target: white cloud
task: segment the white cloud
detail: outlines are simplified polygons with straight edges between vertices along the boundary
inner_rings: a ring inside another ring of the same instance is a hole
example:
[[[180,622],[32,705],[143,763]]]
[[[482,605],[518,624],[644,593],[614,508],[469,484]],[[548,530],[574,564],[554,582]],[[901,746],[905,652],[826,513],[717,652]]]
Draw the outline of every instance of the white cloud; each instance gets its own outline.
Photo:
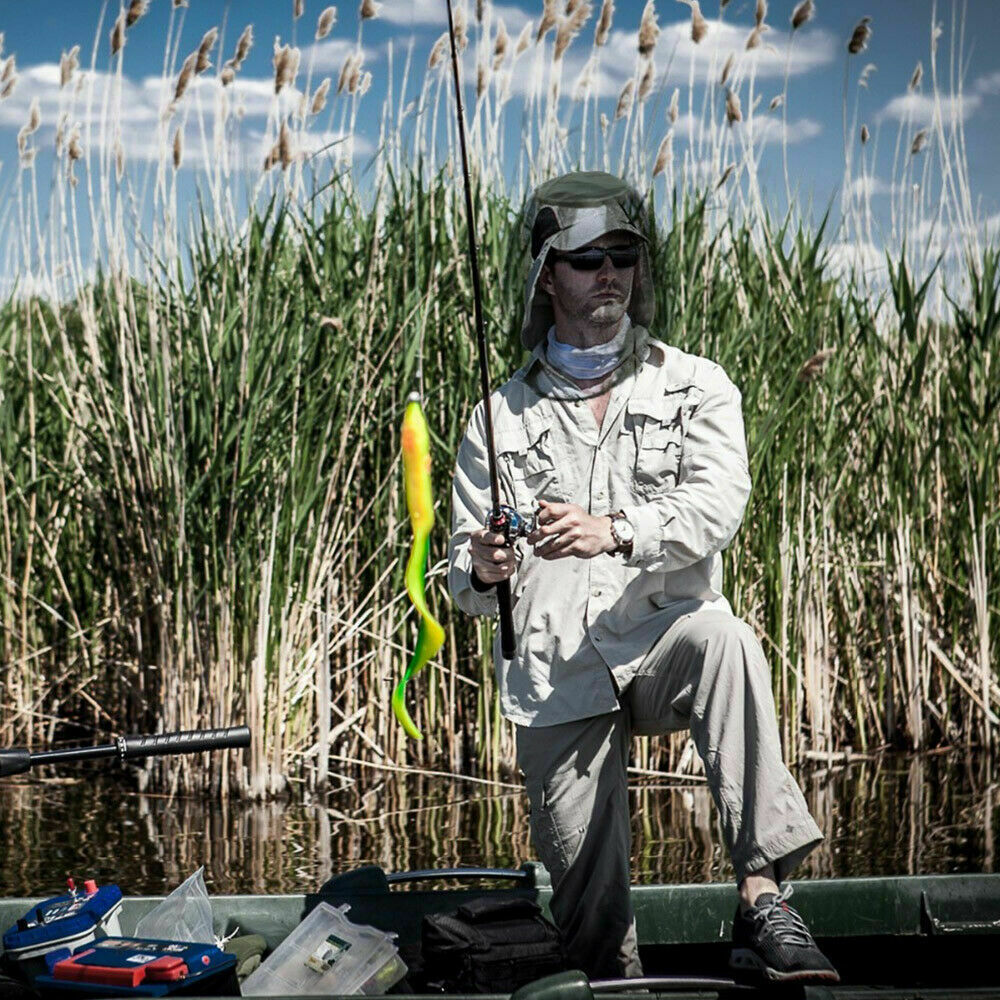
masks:
[[[834,277],[847,279],[853,276],[870,279],[884,277],[886,270],[886,262],[883,249],[872,243],[864,241],[853,242],[839,241],[830,245],[827,250],[826,259],[830,272]]]
[[[333,71],[339,73],[348,55],[358,52],[357,42],[344,39],[332,39],[328,38],[308,45],[303,48],[301,53],[300,72],[307,72],[311,63],[314,72]],[[361,48],[366,63],[371,61],[375,56],[374,51],[369,48]]]
[[[978,78],[974,86],[974,90],[982,94],[987,94],[991,95],[1000,94],[1000,70],[992,73],[984,75]]]
[[[877,196],[889,195],[898,192],[900,186],[886,182],[872,175],[865,175],[852,180],[848,190],[849,196],[854,199],[862,199]]]
[[[379,14],[380,19],[405,26],[426,26],[435,27],[442,31],[447,30],[447,11],[443,0],[387,0],[381,7]],[[491,15],[494,23],[498,18],[502,18],[508,31],[516,35],[531,18],[528,13],[519,7],[509,4],[487,4],[486,8],[491,8]],[[475,27],[474,18],[471,14],[470,4],[464,4],[470,29]],[[463,5],[463,0],[453,0],[453,6],[456,11]]]
[[[919,125],[929,125],[934,122],[939,111],[942,123],[951,124],[967,119],[983,103],[979,94],[941,96],[936,98],[932,95],[912,92],[902,95],[898,95],[887,103],[879,114],[880,119],[891,118],[901,121],[911,121]]]

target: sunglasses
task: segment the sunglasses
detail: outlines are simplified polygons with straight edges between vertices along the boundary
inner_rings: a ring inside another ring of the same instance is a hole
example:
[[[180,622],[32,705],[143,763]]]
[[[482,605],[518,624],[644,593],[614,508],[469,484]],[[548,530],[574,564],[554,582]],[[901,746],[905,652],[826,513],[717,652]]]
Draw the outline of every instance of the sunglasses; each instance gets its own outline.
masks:
[[[610,247],[599,247],[593,246],[573,251],[555,253],[555,260],[568,262],[574,270],[591,271],[599,270],[603,265],[605,258],[610,258],[613,266],[618,269],[635,267],[639,259],[639,247],[634,245],[622,245]]]

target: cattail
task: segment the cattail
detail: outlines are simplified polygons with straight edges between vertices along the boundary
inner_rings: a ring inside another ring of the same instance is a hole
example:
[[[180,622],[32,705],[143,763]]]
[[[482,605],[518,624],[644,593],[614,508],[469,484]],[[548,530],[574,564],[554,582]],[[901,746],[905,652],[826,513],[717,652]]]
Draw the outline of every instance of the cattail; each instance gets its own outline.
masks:
[[[182,8],[187,8],[189,5],[187,0],[173,0],[173,9]]]
[[[131,27],[147,12],[147,0],[131,0],[127,10],[125,23],[126,29]]]
[[[869,130],[866,124],[862,124],[860,131],[860,139],[862,144],[866,144],[868,142],[870,135]]]
[[[476,92],[477,98],[481,98],[487,87],[487,68],[483,63],[479,62],[476,68]]]
[[[336,21],[337,12],[335,7],[329,6],[323,10],[318,18],[315,39],[320,40],[328,36]]]
[[[679,89],[675,87],[668,108],[667,114],[669,122],[672,124],[676,123],[679,111]]]
[[[319,114],[325,107],[331,83],[331,79],[327,76],[320,84],[316,90],[311,103],[310,113],[314,115]]]
[[[238,40],[235,54],[231,62],[234,70],[238,70],[249,53],[253,45],[254,40],[253,35],[253,24],[251,23],[245,27]]]
[[[773,111],[780,107],[784,102],[783,95],[776,95],[770,102],[769,106],[769,110]]]
[[[235,71],[231,63],[232,62],[227,62],[220,74],[220,79],[223,86],[226,87],[232,84],[235,79]]]
[[[494,50],[493,67],[494,71],[498,71],[502,64],[508,50],[509,44],[509,37],[503,19],[498,20],[497,31],[494,44]]]
[[[183,154],[183,145],[182,130],[179,125],[175,131],[172,146],[172,159],[175,170],[180,168]]]
[[[715,190],[720,189],[734,172],[736,165],[735,163],[730,163],[725,169],[716,185]]]
[[[568,47],[581,31],[592,11],[590,0],[586,0],[575,7],[571,15],[562,19],[557,27],[553,59],[560,60]]]
[[[597,48],[606,44],[610,31],[614,9],[614,4],[613,0],[603,0],[595,33],[594,44]]]
[[[632,105],[634,84],[634,80],[628,80],[620,94],[616,107],[614,118],[616,121],[628,114]]]
[[[125,43],[125,14],[121,13],[115,23],[110,36],[111,50],[111,54],[114,55],[121,51]]]
[[[607,136],[610,124],[607,114],[601,111],[599,118],[600,128],[603,136]]]
[[[28,121],[22,126],[17,135],[17,143],[20,155],[23,160],[28,160],[27,154],[28,152],[27,143],[28,137],[36,131],[40,124],[40,114],[38,98],[37,97],[32,100],[30,108]]]
[[[672,131],[666,134],[659,147],[653,169],[653,176],[655,177],[664,171],[672,162],[673,157],[672,148],[672,141],[673,135]]]
[[[738,95],[732,90],[727,88],[726,105],[726,116],[727,122],[731,127],[734,123],[742,121],[742,114],[740,102]]]
[[[858,23],[853,30],[852,35],[847,46],[849,54],[856,54],[865,49],[871,36],[871,17],[865,16]]]
[[[7,82],[14,74],[16,70],[16,56],[12,54],[4,61],[2,71],[0,71],[0,82]]]
[[[794,8],[791,20],[791,25],[794,32],[796,30],[812,19],[815,13],[815,8],[813,0],[803,0]]]
[[[175,88],[174,103],[178,102],[186,91],[191,79],[194,75],[198,56],[197,52],[193,52],[185,59]]]
[[[195,69],[196,74],[200,74],[210,68],[211,64],[209,57],[217,39],[218,33],[218,29],[213,27],[204,34],[197,51],[197,57]]]
[[[555,27],[558,21],[558,0],[544,0],[543,6],[543,10],[536,35],[536,43],[541,41],[548,31]]]
[[[16,87],[19,77],[15,74],[13,74],[2,83],[2,88],[0,88],[0,101],[5,100],[12,95]]]
[[[460,51],[464,51],[468,43],[466,11],[463,4],[454,9],[453,18],[456,48]]]
[[[867,88],[868,84],[868,78],[871,73],[878,70],[876,64],[872,63],[867,63],[859,77],[858,85],[861,87]]]
[[[278,148],[282,169],[285,170],[292,163],[291,138],[290,133],[286,122],[282,121],[278,142]]]
[[[696,45],[703,39],[708,29],[708,24],[700,9],[699,0],[677,0],[689,5],[691,9],[691,39]]]
[[[745,46],[746,50],[751,50],[759,47],[763,31],[767,30],[768,25],[762,25],[752,29]]]
[[[71,162],[83,158],[83,150],[80,144],[79,137],[79,133],[78,129],[74,129],[70,136],[67,148],[67,154]]]
[[[338,78],[337,93],[339,94],[343,92],[353,72],[356,53],[349,53],[345,59]],[[448,39],[446,34],[443,38]]]
[[[922,62],[918,61],[909,82],[908,88],[911,92],[916,90],[919,86],[923,75],[923,69]]]
[[[119,133],[116,137],[114,148],[114,155],[116,180],[120,183],[123,177],[125,164],[124,151]]]
[[[796,376],[797,381],[808,383],[821,376],[828,363],[834,356],[836,352],[834,349],[822,349],[809,358],[802,366]]]
[[[293,0],[293,20],[299,19],[304,13],[304,0]]]
[[[755,19],[755,27],[759,28],[762,26],[767,13],[767,0],[756,0]]]
[[[926,146],[928,139],[928,129],[922,129],[915,134],[910,150],[911,155],[915,155],[921,151]]]
[[[362,20],[372,19],[378,16],[378,5],[372,0],[362,0],[359,10],[359,18]]]
[[[583,0],[566,0],[564,12],[564,17],[571,17],[580,5]],[[481,2],[481,0],[477,0],[477,2]]]
[[[515,59],[521,55],[527,49],[530,44],[533,26],[532,22],[528,20],[519,34],[515,49],[514,55]]]
[[[332,329],[338,331],[342,331],[344,328],[343,320],[339,317],[323,317],[320,322],[320,329]]]
[[[648,0],[643,12],[640,24],[638,40],[638,47],[640,55],[649,56],[654,50],[660,30],[657,23],[654,0]]]
[[[638,97],[640,102],[644,102],[648,97],[651,92],[655,78],[655,69],[653,60],[651,58],[646,61],[645,69],[639,83]]]
[[[367,71],[361,75],[357,85],[357,91],[360,95],[364,95],[370,90],[373,80],[373,74],[369,71]]]
[[[730,53],[724,65],[720,79],[720,86],[725,86],[734,63],[735,53]]]
[[[428,62],[428,68],[433,69],[443,62],[446,56],[450,40],[449,35],[446,31],[435,42],[431,50]],[[338,82],[338,94],[342,89],[342,84]],[[343,70],[341,76],[341,82],[343,79]]]
[[[278,46],[276,43],[273,57],[275,94],[279,93],[283,87],[293,85],[298,71],[300,59],[300,50],[290,45]]]
[[[75,45],[70,49],[68,53],[63,52],[60,60],[60,89],[70,82],[73,73],[78,67],[78,56],[80,49],[80,45]]]

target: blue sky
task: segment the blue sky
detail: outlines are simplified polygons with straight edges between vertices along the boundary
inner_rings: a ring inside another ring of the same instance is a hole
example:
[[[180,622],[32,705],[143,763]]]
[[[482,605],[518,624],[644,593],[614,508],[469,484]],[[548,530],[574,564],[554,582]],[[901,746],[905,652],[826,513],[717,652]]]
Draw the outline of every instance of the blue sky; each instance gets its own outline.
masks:
[[[931,123],[934,110],[930,77],[931,28],[935,17],[942,30],[936,51],[941,99],[937,109],[947,124],[962,120],[971,200],[975,220],[1000,222],[1000,173],[995,169],[1000,146],[1000,55],[991,41],[996,13],[993,0],[932,4],[931,0],[817,0],[815,18],[795,35],[789,54],[791,0],[769,0],[762,46],[750,56],[743,45],[754,23],[756,0],[731,0],[719,21],[719,0],[703,0],[710,31],[697,47],[690,42],[690,8],[674,0],[659,0],[655,6],[660,32],[654,56],[656,83],[645,108],[646,155],[652,157],[669,124],[665,113],[675,86],[681,90],[680,118],[675,125],[677,156],[694,125],[688,115],[688,78],[694,78],[694,117],[706,85],[721,108],[720,66],[731,51],[741,60],[755,58],[756,134],[781,139],[781,111],[768,113],[770,99],[782,92],[786,63],[790,74],[786,109],[789,177],[799,206],[812,206],[814,219],[831,201],[838,205],[844,179],[843,108],[846,64],[848,103],[873,136],[865,150],[875,177],[869,184],[875,233],[887,231],[892,193],[919,180],[931,187],[940,171],[933,142],[914,159],[909,176],[891,174],[898,141],[905,164],[914,134]],[[184,156],[176,181],[180,215],[214,158],[210,141],[201,142],[202,123],[187,105],[165,125],[165,112],[183,59],[213,26],[221,32],[197,100],[222,89],[215,78],[247,22],[254,25],[255,43],[229,92],[232,110],[239,110],[242,157],[256,169],[274,140],[275,109],[292,111],[307,88],[310,100],[321,78],[331,75],[334,89],[345,58],[359,46],[358,0],[336,2],[337,22],[327,39],[314,43],[315,22],[328,3],[303,0],[304,14],[295,21],[292,0],[189,0],[187,9],[173,10],[172,0],[149,0],[147,12],[126,34],[115,139],[136,177],[136,191],[152,189],[158,139],[183,127]],[[17,84],[0,106],[0,188],[12,220],[14,194],[28,182],[19,167],[17,136],[37,98],[42,122],[26,143],[35,152],[34,181],[43,217],[56,163],[54,152],[57,121],[70,100],[59,86],[59,56],[76,44],[81,46],[76,82],[89,71],[95,35],[97,77],[117,71],[108,37],[120,6],[93,0],[49,0],[44,4],[0,1],[3,58],[16,57]],[[357,103],[333,96],[299,144],[314,150],[339,139],[344,115],[356,114],[355,169],[363,171],[377,142],[393,53],[393,92],[398,103],[404,54],[412,39],[414,64],[406,100],[416,95],[431,47],[446,26],[444,0],[385,0],[363,28],[364,71],[371,74],[369,91]],[[600,95],[598,107],[612,118],[622,85],[634,71],[636,38],[645,0],[617,0],[612,31],[590,93]],[[591,18],[564,58],[562,109],[573,130],[572,87],[589,56],[599,0]],[[768,142],[760,157],[760,181],[765,201],[780,210],[786,198],[780,142]],[[491,31],[502,18],[513,43],[529,18],[537,26],[543,0],[504,0],[493,5]],[[303,50],[296,82],[274,103],[272,59],[276,40]],[[95,153],[104,88],[87,117],[79,99],[67,115],[63,137],[77,125]],[[509,73],[514,105],[529,85],[537,63],[529,51]],[[845,46],[856,22],[868,14],[873,32],[867,50],[848,59]],[[511,162],[518,147],[519,115],[507,112],[505,140]],[[176,52],[171,71],[162,78],[169,25],[173,24]],[[745,115],[750,101],[749,72],[737,77],[736,89]],[[918,90],[907,87],[919,60],[925,72]],[[952,79],[963,79],[963,101],[954,100]],[[104,154],[113,155],[112,132],[103,129]],[[471,80],[475,63],[471,45],[466,58]],[[864,68],[870,64],[864,88],[857,85]],[[853,133],[854,157],[862,152]],[[961,67],[953,64],[961,44]]]

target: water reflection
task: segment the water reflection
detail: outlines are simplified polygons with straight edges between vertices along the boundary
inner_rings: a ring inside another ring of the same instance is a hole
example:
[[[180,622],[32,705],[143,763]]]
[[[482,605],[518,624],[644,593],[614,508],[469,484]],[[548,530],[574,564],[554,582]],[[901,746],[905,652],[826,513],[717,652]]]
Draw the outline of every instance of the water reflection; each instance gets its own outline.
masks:
[[[66,874],[118,882],[130,893],[162,893],[203,863],[211,891],[221,893],[306,891],[319,886],[332,872],[375,862],[390,870],[467,865],[515,866],[530,856],[527,803],[519,788],[483,786],[430,775],[365,775],[320,799],[259,804],[226,802],[124,792],[111,774],[94,777],[92,771],[86,779],[0,784],[0,894],[34,894],[59,889]],[[994,827],[998,819],[996,785],[989,760],[981,756],[943,755],[885,756],[840,767],[805,768],[798,774],[808,802],[827,839],[803,866],[802,877],[995,870]],[[635,881],[718,882],[732,877],[711,798],[705,786],[666,786],[647,782],[632,785]]]

